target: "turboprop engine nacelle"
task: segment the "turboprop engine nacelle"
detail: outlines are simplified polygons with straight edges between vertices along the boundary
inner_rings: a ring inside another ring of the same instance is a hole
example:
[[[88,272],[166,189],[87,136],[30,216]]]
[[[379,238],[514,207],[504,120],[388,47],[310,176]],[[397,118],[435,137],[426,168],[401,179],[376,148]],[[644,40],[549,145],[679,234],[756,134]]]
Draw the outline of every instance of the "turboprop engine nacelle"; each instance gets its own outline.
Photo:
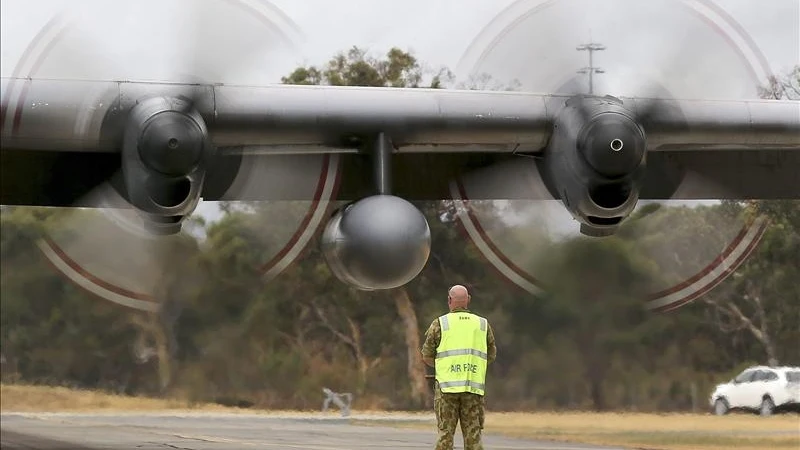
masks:
[[[210,143],[204,120],[187,99],[181,98],[156,97],[143,100],[130,110],[126,125],[122,151],[122,171],[127,198],[131,205],[141,212],[148,230],[158,234],[173,234],[180,231],[183,219],[192,213],[199,202],[209,160],[214,157],[214,146]]]
[[[554,132],[543,162],[548,186],[555,198],[560,198],[573,217],[581,223],[581,233],[596,237],[614,234],[623,220],[633,211],[638,201],[641,181],[646,165],[646,141],[644,131],[631,112],[624,108],[621,101],[613,97],[588,97],[578,96],[567,101],[564,109],[556,120]]]
[[[331,270],[340,280],[362,290],[390,289],[404,285],[416,277],[424,267],[430,254],[431,235],[428,223],[421,211],[404,199],[389,195],[375,195],[348,205],[337,211],[326,226],[322,238],[322,251]]]

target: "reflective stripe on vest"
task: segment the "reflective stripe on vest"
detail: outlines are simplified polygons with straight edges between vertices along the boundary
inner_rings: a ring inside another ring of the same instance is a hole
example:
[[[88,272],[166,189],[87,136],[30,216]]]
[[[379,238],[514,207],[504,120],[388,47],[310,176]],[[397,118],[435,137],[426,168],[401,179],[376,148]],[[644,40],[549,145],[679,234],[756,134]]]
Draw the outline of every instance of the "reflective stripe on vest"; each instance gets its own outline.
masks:
[[[440,316],[441,340],[437,350],[435,364],[436,378],[442,393],[454,393],[469,392],[484,396],[486,371],[488,363],[487,344],[488,325],[486,319],[468,312],[459,311]]]

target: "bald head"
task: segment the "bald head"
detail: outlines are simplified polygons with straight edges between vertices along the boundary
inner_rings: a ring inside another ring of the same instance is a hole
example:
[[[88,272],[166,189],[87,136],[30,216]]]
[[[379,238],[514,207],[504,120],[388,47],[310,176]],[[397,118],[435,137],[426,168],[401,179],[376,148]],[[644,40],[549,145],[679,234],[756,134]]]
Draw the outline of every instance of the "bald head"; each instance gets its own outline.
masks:
[[[448,304],[451,311],[455,308],[467,308],[470,300],[470,296],[467,290],[464,286],[460,285],[456,285],[451,287],[448,293]]]

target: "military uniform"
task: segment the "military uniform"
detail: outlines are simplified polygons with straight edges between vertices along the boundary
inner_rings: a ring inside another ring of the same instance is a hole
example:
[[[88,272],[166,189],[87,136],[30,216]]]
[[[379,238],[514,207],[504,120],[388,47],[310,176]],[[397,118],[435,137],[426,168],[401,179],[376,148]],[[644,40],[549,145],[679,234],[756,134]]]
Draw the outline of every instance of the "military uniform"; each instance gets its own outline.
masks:
[[[481,389],[480,393],[466,392],[448,393],[442,391],[439,378],[434,383],[434,409],[437,421],[438,437],[435,450],[453,450],[453,438],[456,427],[460,421],[465,450],[483,450],[481,438],[484,423],[484,396]],[[421,351],[424,358],[435,359],[442,339],[442,332],[440,318],[436,318],[426,332],[426,338]],[[486,321],[486,358],[487,364],[493,362],[496,357],[496,350],[495,339],[491,328]],[[466,308],[456,308],[451,313],[462,312],[471,313]]]

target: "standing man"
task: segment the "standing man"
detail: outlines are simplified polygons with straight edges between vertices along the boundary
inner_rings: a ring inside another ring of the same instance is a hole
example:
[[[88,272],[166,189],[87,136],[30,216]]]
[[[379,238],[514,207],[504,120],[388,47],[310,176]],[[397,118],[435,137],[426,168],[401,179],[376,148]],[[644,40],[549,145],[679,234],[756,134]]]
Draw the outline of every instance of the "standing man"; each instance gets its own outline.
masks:
[[[460,420],[465,450],[483,450],[481,436],[484,423],[484,394],[487,366],[497,357],[494,335],[486,319],[470,312],[468,308],[471,297],[464,286],[456,285],[449,290],[448,297],[449,313],[438,318],[432,322],[426,333],[426,339],[421,350],[423,359],[427,365],[435,368],[435,388],[434,406],[439,434],[435,450],[452,450],[455,430]]]

